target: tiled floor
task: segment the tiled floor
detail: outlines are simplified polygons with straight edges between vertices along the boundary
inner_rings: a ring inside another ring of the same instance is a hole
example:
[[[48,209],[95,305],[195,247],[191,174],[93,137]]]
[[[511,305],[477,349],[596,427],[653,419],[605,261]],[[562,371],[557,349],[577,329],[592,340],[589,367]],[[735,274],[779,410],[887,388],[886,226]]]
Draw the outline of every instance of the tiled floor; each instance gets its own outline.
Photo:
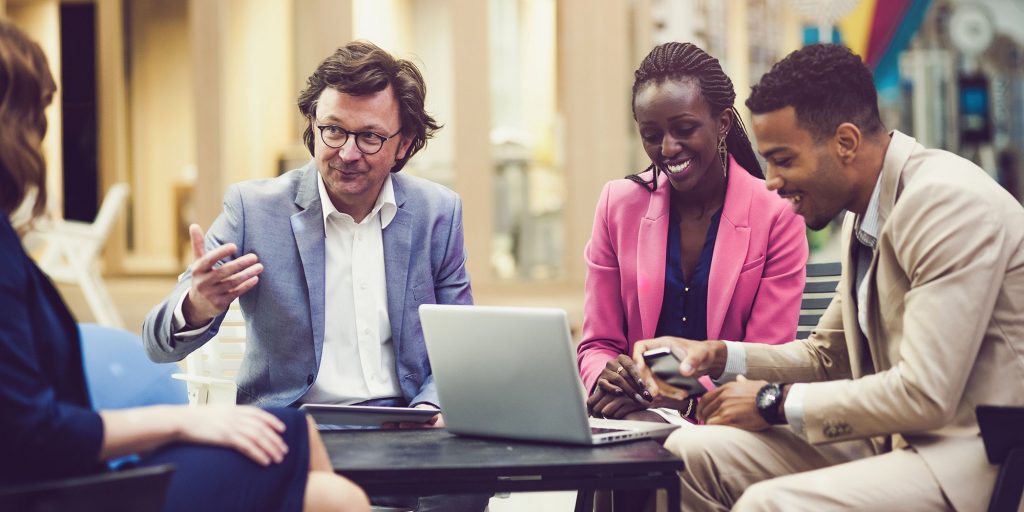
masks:
[[[515,493],[506,498],[492,498],[488,508],[489,512],[550,512],[573,511],[575,506],[576,492],[540,492],[536,493]]]

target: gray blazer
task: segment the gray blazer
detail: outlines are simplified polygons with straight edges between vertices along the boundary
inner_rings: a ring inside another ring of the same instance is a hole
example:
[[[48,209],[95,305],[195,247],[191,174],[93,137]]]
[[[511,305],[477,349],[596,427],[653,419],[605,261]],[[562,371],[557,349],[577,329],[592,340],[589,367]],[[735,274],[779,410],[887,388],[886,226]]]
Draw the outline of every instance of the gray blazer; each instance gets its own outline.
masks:
[[[207,250],[232,241],[240,248],[238,254],[255,253],[265,268],[256,287],[238,299],[247,325],[247,348],[238,379],[238,403],[266,406],[293,405],[309,388],[317,376],[324,340],[325,266],[325,233],[314,161],[276,178],[243,182],[230,187],[225,196],[224,210],[206,233]],[[427,180],[396,172],[392,177],[398,211],[383,233],[387,297],[400,388],[407,403],[438,402],[417,309],[423,303],[472,304],[463,238],[461,201],[453,191]],[[208,331],[187,340],[176,340],[172,334],[173,309],[190,286],[191,271],[186,269],[172,293],[146,316],[142,332],[147,353],[156,362],[179,361],[217,334],[224,315],[217,317]]]

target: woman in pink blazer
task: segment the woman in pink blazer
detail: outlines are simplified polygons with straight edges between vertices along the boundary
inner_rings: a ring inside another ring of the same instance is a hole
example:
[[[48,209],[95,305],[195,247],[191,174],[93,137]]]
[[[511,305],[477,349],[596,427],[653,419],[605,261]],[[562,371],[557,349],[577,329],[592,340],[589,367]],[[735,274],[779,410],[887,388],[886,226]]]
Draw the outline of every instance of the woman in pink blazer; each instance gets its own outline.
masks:
[[[632,109],[644,147],[652,162],[647,171],[605,184],[596,209],[592,237],[586,247],[587,272],[582,340],[578,347],[578,364],[585,386],[592,392],[587,404],[594,416],[667,421],[673,413],[658,409],[633,369],[631,354],[635,341],[667,335],[698,339],[756,340],[783,343],[795,338],[808,253],[804,224],[785,200],[765,188],[762,171],[733,104],[736,92],[716,59],[690,43],[667,43],[653,49],[635,73]]]

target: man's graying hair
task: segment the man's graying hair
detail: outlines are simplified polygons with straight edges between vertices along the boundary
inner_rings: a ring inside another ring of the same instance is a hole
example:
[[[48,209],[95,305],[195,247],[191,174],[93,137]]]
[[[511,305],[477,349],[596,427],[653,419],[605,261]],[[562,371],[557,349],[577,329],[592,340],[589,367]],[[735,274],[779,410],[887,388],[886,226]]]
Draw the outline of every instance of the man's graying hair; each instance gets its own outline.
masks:
[[[298,95],[298,109],[308,122],[303,134],[303,141],[312,156],[314,152],[314,121],[318,99],[325,88],[330,87],[342,93],[358,96],[379,92],[390,86],[398,103],[402,135],[413,140],[405,157],[396,162],[390,172],[398,172],[413,155],[424,147],[440,126],[425,110],[426,87],[422,75],[413,63],[403,59],[397,59],[372,43],[365,41],[353,41],[338,49],[321,63],[308,79],[306,88]]]

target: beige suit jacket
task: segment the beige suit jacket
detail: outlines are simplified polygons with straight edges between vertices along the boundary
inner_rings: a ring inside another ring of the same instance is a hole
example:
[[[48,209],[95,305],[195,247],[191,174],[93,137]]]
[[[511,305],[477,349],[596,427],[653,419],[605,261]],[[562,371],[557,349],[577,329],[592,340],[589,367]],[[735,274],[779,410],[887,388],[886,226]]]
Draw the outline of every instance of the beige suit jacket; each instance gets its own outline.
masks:
[[[843,272],[837,295],[808,339],[777,346],[746,344],[749,378],[786,382],[816,382],[806,387],[803,404],[806,436],[813,444],[871,437],[879,452],[908,445],[923,457],[951,503],[959,510],[985,510],[997,470],[987,462],[974,411],[979,404],[1024,406],[1024,208],[976,165],[949,152],[926,149],[905,134],[893,132],[881,174],[879,237],[866,277],[867,299],[857,305],[853,264],[855,215],[848,214],[843,226]],[[858,323],[857,307],[866,308],[867,329],[863,335]]]

